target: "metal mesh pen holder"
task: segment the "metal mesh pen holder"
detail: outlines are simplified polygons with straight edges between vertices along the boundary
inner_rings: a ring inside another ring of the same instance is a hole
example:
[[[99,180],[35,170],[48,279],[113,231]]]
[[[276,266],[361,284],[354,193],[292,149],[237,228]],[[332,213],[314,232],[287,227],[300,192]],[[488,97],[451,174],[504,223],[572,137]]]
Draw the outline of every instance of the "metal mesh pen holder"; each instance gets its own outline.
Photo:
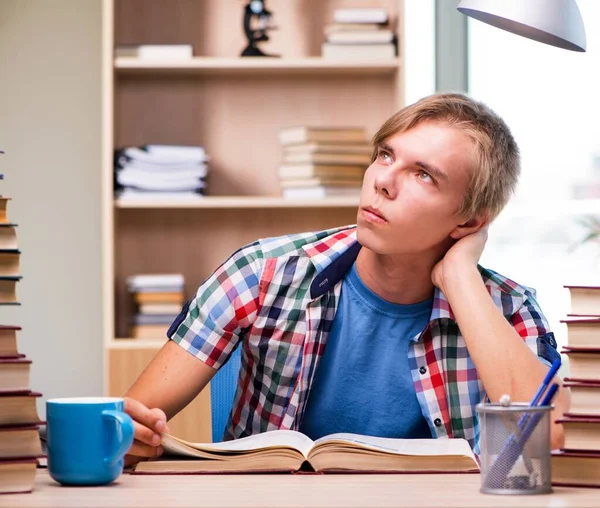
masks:
[[[552,406],[532,406],[516,403],[506,406],[482,403],[477,405],[476,409],[479,415],[481,428],[480,441],[481,492],[489,494],[511,494],[515,495],[534,494],[545,494],[551,492],[551,463],[550,414]]]

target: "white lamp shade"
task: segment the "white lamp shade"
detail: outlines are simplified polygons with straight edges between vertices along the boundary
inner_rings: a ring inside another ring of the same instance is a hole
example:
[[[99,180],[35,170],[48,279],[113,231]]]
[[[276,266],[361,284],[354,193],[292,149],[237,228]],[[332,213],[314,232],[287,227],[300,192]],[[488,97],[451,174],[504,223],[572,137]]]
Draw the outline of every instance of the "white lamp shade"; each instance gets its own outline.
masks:
[[[582,52],[586,51],[586,38],[584,24],[578,7],[575,0],[461,0],[457,8],[463,14],[506,31],[540,42],[565,49]]]

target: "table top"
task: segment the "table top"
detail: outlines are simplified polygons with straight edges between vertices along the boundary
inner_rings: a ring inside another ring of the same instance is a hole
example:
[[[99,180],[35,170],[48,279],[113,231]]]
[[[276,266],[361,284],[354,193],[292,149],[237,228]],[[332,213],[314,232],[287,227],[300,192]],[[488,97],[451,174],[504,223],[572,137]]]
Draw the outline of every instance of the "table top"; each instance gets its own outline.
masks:
[[[101,487],[62,487],[53,481],[45,470],[38,470],[34,493],[0,496],[0,507],[22,508],[29,507],[79,507],[83,508],[102,507],[216,507],[390,507],[394,506],[443,507],[587,507],[600,505],[600,489],[594,489],[555,487],[553,494],[524,496],[486,495],[479,493],[480,476],[476,474],[440,474],[434,475],[412,474],[390,475],[318,475],[314,474],[284,475],[123,475],[112,485]]]

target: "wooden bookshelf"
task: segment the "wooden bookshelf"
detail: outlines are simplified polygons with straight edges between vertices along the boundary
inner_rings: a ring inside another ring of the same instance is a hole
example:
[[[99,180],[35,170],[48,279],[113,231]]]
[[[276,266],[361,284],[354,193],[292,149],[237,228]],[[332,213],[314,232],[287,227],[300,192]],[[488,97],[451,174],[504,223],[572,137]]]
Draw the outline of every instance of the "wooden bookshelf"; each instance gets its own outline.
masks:
[[[278,58],[242,58],[238,56],[245,44],[242,28],[243,2],[224,2],[217,0],[103,0],[103,300],[105,363],[105,391],[111,395],[122,395],[165,340],[130,340],[129,323],[135,309],[125,284],[126,278],[137,273],[184,273],[186,297],[191,297],[202,282],[236,249],[259,238],[320,229],[356,223],[357,198],[334,198],[296,201],[282,199],[277,170],[282,156],[277,137],[280,128],[298,125],[364,127],[370,138],[381,124],[404,104],[403,52],[403,0],[374,0],[367,5],[386,8],[402,54],[389,61],[343,61],[320,58],[324,26],[332,21],[334,8],[355,6],[351,0],[269,0],[268,6],[275,16],[278,30],[269,33],[272,41],[262,46],[265,52],[282,55]],[[170,200],[147,202],[115,199],[113,187],[113,152],[116,147],[150,144],[202,145],[209,155],[207,197],[191,202]],[[142,61],[130,58],[114,58],[114,45],[143,44],[192,44],[194,59],[172,61]],[[206,419],[209,401],[205,391],[178,416],[180,436],[192,440],[210,440],[210,418]]]
[[[208,196],[193,200],[178,200],[174,199],[164,200],[119,199],[115,199],[115,207],[124,209],[129,208],[172,208],[237,209],[289,208],[358,208],[358,198],[350,198],[346,197],[306,200],[294,200],[281,197],[261,196],[220,196],[214,197]]]
[[[400,65],[399,59],[377,61],[369,60],[361,60],[353,61],[326,59],[319,57],[291,58],[272,58],[260,57],[243,59],[239,58],[198,57],[186,60],[164,61],[151,61],[127,57],[115,58],[115,70],[119,75],[134,74],[167,74],[184,73],[208,75],[221,75],[225,74],[245,76],[251,74],[268,75],[277,74],[284,74],[341,75],[349,74],[372,75],[391,75],[396,72]]]

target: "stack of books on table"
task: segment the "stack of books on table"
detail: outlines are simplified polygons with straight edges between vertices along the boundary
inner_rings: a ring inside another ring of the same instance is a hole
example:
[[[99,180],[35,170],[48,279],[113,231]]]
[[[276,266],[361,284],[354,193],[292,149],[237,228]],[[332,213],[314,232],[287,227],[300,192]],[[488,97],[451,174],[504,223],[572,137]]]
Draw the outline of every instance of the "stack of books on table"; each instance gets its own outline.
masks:
[[[562,322],[567,325],[568,346],[563,349],[569,360],[570,376],[564,380],[564,384],[571,389],[571,408],[559,421],[563,425],[565,437],[564,449],[552,452],[552,484],[561,485],[600,487],[600,287],[567,286],[571,295],[571,313]]]
[[[38,426],[42,424],[39,418],[36,405],[37,399],[41,394],[30,391],[30,376],[32,361],[19,352],[17,334],[21,327],[9,325],[0,325],[0,494],[7,493],[30,492],[34,484],[38,459],[43,455]],[[16,225],[8,222],[6,211],[9,198],[0,195],[0,305],[18,305],[15,286],[19,278],[19,265],[20,251],[18,250],[15,229]]]
[[[167,330],[179,313],[184,302],[184,277],[180,274],[157,274],[153,275],[137,275],[127,278],[128,291],[132,294],[137,307],[137,311],[133,318],[130,333],[131,337],[145,339],[165,338]]]
[[[117,196],[124,200],[137,200],[148,201],[165,199],[188,200],[197,200],[204,195],[208,156],[202,146],[151,145],[126,147],[115,151],[115,186]]]
[[[279,140],[283,150],[282,163],[279,168],[279,175],[284,197],[292,199],[305,199],[341,196],[358,198],[365,170],[371,162],[372,146],[368,143],[364,128],[313,127],[302,126],[280,129]]]
[[[325,31],[326,42],[322,44],[322,54],[323,58],[342,59],[358,59],[367,60],[394,59],[397,53],[396,46],[396,37],[393,31],[387,28],[388,15],[384,8],[342,8],[334,10],[334,22],[326,26]]]

